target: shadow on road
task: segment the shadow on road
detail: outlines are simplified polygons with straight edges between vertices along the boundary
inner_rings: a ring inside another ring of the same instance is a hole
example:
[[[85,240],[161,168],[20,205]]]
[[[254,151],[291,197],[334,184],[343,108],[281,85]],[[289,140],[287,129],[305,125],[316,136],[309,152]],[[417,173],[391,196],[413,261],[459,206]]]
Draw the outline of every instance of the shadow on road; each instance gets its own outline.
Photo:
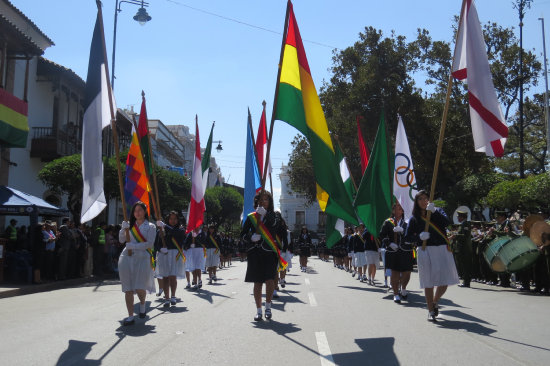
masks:
[[[83,365],[88,366],[101,364],[101,360],[86,360],[86,357],[89,353],[96,342],[87,342],[75,340],[69,340],[68,347],[60,356],[56,364],[57,366],[68,365]]]
[[[492,325],[484,320],[468,314],[462,312],[458,310],[442,310],[439,312],[443,315],[448,315],[457,318],[469,321],[474,322],[480,323],[488,325]]]
[[[382,338],[376,338],[356,339],[355,342],[361,349],[362,351],[337,354],[333,354],[333,360],[336,365],[363,365],[367,364],[372,365],[389,365],[396,366],[400,365],[393,348],[395,343],[395,338],[391,337],[386,337]]]
[[[337,287],[343,288],[355,290],[360,290],[364,291],[373,292],[386,293],[386,289],[374,287],[365,287],[347,286],[339,286]]]
[[[317,351],[290,337],[289,338],[289,334],[303,330],[292,323],[281,323],[274,320],[267,321],[253,322],[255,328],[269,331],[270,330],[274,332],[301,347],[309,351],[314,354],[319,356],[319,353]]]
[[[212,304],[213,302],[213,297],[220,297],[224,298],[231,299],[231,297],[224,295],[208,291],[208,290],[203,289],[199,289],[192,294],[196,296],[207,301]]]

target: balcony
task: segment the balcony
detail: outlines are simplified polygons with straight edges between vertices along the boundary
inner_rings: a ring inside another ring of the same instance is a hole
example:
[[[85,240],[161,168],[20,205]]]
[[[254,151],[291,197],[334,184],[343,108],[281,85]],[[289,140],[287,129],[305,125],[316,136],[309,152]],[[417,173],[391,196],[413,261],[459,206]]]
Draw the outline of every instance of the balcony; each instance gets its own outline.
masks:
[[[76,130],[71,130],[69,127],[69,131],[58,130],[51,127],[33,127],[32,131],[31,150],[30,154],[31,158],[39,158],[44,162],[48,162],[60,157],[71,155],[81,152],[81,142]]]

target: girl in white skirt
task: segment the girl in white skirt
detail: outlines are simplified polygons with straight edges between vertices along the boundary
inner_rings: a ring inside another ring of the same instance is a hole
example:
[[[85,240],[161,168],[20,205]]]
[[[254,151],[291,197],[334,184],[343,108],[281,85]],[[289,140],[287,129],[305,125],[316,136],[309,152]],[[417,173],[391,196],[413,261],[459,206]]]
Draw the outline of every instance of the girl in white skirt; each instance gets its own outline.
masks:
[[[216,232],[216,228],[214,225],[210,225],[208,229],[207,239],[205,244],[206,250],[206,261],[205,265],[207,269],[209,277],[209,283],[207,283],[211,285],[213,281],[217,281],[216,271],[220,263],[220,246],[222,242],[221,238]]]
[[[450,223],[444,211],[440,209],[436,209],[434,204],[430,202],[426,191],[422,190],[416,194],[414,201],[413,215],[410,219],[405,238],[405,242],[416,243],[417,247],[417,257],[420,285],[424,290],[429,313],[428,320],[435,322],[439,313],[438,302],[447,289],[448,285],[458,284],[459,280],[454,260],[449,245],[448,239],[446,235],[446,228]],[[426,218],[426,214],[428,210],[432,212],[430,220],[429,230],[425,232]],[[422,243],[425,239],[427,243],[425,250],[422,249]],[[434,295],[434,286],[436,289]]]
[[[137,293],[140,302],[139,309],[139,318],[145,318],[146,312],[145,300],[147,293],[155,293],[155,285],[153,275],[153,269],[151,265],[151,257],[156,235],[156,226],[148,221],[147,207],[143,202],[139,201],[132,206],[130,214],[130,222],[122,221],[122,228],[119,233],[119,241],[125,243],[125,247],[120,256],[118,265],[120,278],[123,292],[125,292],[125,299],[128,312],[128,317],[124,320],[123,325],[130,325],[134,324],[134,294]]]
[[[356,229],[356,233],[352,237],[353,246],[354,250],[354,265],[357,269],[358,275],[357,280],[361,280],[359,281],[362,282],[366,281],[367,277],[366,278],[367,258],[365,252],[365,241],[361,234],[364,229],[364,225],[360,224]]]
[[[177,287],[177,279],[182,279],[185,275],[185,259],[183,251],[183,246],[185,238],[184,230],[180,228],[178,213],[172,210],[166,219],[168,224],[164,226],[164,241],[160,241],[161,247],[157,255],[157,268],[159,277],[162,277],[162,285],[165,297],[164,307],[176,306],[177,301],[175,294]]]
[[[192,275],[192,290],[196,290],[202,287],[201,273],[205,266],[205,251],[206,235],[199,226],[192,231],[188,233],[185,241],[187,261],[186,262],[186,271],[189,271]]]

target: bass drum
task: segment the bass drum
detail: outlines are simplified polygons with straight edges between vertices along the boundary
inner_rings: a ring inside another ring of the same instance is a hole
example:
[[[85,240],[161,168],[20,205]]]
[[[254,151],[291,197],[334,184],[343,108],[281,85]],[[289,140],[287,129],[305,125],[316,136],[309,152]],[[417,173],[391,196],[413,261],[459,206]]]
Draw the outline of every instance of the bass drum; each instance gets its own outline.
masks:
[[[513,240],[509,243],[503,246],[497,255],[505,265],[508,272],[516,272],[531,266],[536,261],[540,254],[539,250],[532,240],[525,236],[523,236]]]
[[[498,257],[498,253],[499,253],[503,246],[511,242],[512,238],[508,236],[502,236],[494,239],[488,244],[484,251],[484,257],[488,264],[491,269],[495,272],[506,272],[506,268],[504,262]]]

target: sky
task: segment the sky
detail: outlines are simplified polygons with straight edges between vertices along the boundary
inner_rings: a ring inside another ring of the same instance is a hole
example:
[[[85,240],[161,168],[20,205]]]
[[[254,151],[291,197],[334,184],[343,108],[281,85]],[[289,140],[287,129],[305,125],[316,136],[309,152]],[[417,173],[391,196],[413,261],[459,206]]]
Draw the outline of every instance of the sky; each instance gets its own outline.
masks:
[[[165,125],[184,124],[194,133],[194,119],[197,114],[203,148],[212,122],[216,121],[214,140],[222,140],[223,152],[212,152],[227,183],[244,185],[245,148],[247,109],[251,111],[254,128],[257,129],[262,109],[262,101],[266,100],[268,124],[271,119],[287,0],[150,0],[147,10],[152,20],[142,26],[132,19],[140,6],[123,3],[118,17],[114,92],[118,107],[139,110],[142,90],[146,93],[148,118],[161,120]],[[389,36],[392,30],[412,41],[415,37],[417,28],[427,28],[434,40],[452,41],[452,18],[460,12],[461,0],[331,0],[294,0],[294,10],[315,84],[318,90],[331,76],[333,49],[341,50],[353,45],[366,26],[373,26]],[[97,9],[95,0],[10,0],[56,44],[45,51],[44,57],[73,70],[85,80],[87,72],[90,45]],[[280,187],[279,173],[281,165],[287,163],[291,148],[291,142],[297,131],[283,122],[275,121],[272,148],[273,181],[275,205],[279,205]],[[535,0],[526,12],[523,31],[524,48],[534,50],[542,63],[543,45],[540,17],[550,14],[550,0]],[[495,22],[506,27],[514,27],[519,38],[518,15],[512,0],[476,0],[480,23]],[[113,32],[115,0],[103,0],[103,11],[109,67],[112,67]],[[532,92],[544,92],[544,80],[541,75],[539,87]],[[550,17],[546,22],[546,39],[550,25]],[[423,88],[425,83],[417,78],[417,86]]]

